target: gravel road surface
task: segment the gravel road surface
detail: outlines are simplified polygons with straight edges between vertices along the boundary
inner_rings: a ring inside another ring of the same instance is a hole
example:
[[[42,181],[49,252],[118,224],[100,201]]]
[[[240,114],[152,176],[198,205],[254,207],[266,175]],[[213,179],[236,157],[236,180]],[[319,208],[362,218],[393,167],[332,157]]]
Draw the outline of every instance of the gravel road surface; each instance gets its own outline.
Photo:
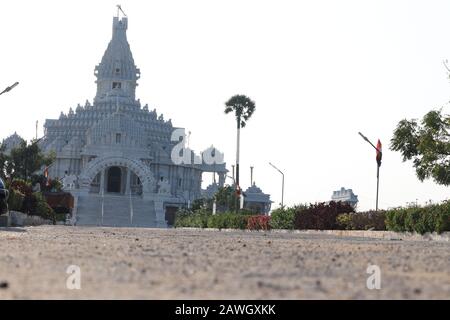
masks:
[[[328,236],[254,232],[228,232],[169,229],[144,229],[53,226],[0,229],[0,299],[224,299],[450,299],[450,243],[429,241],[396,241]],[[369,290],[366,286],[368,265],[378,265],[381,272],[381,289]],[[71,265],[79,266],[81,274],[81,289],[68,290],[66,283],[69,276],[66,269]]]

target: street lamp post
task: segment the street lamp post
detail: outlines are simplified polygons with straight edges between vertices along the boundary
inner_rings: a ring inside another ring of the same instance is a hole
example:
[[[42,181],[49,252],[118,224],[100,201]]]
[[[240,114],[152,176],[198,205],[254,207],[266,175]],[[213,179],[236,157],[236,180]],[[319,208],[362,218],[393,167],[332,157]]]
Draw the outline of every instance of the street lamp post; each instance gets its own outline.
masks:
[[[274,165],[270,162],[269,161],[269,165],[270,165],[279,172],[282,176],[282,192],[281,207],[284,207],[284,173]]]
[[[379,186],[379,170],[381,163],[381,155],[382,153],[381,148],[382,147],[378,148],[365,136],[360,132],[358,132],[359,135],[374,148],[377,152],[377,180],[376,199],[376,211],[378,211],[378,204]],[[380,157],[378,161],[378,158],[378,154],[380,154]]]
[[[10,91],[19,84],[19,82],[15,82],[13,85],[9,86],[6,88],[1,92],[0,91],[0,95],[1,95]]]

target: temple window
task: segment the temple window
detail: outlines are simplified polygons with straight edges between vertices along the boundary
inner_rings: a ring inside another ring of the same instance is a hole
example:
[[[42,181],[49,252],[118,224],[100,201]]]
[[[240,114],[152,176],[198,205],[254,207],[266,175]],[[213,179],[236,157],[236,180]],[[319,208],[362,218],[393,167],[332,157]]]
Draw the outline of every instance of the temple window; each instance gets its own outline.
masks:
[[[116,144],[120,144],[121,142],[121,134],[120,133],[116,133]]]
[[[121,82],[113,82],[112,85],[112,89],[121,89]]]

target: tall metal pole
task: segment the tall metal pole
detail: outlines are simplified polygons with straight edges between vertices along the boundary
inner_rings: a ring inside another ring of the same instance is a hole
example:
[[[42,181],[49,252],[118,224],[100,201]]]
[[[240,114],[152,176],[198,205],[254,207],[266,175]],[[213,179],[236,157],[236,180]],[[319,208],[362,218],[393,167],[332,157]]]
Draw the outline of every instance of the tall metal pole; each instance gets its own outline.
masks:
[[[282,176],[282,187],[281,206],[284,207],[284,173],[274,165],[273,164],[269,162],[269,166],[270,165],[279,172]]]
[[[284,207],[284,184],[285,186],[284,182],[285,176],[284,178],[284,173],[281,172],[282,176],[282,195],[281,206]]]
[[[377,163],[377,182],[376,199],[376,211],[378,211],[378,203],[379,185],[379,166]],[[381,153],[381,150],[380,150],[365,136],[360,132],[358,132],[359,135],[375,149],[376,151]]]
[[[379,168],[380,168],[377,164],[377,185],[376,200],[376,210],[378,213],[378,202],[379,186]]]

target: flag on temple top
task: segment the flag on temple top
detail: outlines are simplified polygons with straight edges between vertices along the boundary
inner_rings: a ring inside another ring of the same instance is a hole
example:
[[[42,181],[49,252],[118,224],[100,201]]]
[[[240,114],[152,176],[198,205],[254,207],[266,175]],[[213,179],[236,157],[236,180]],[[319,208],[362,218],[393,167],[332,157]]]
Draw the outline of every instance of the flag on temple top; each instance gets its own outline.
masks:
[[[377,144],[376,149],[377,147],[376,156],[376,160],[379,168],[381,166],[382,154],[382,145],[379,139],[378,140]]]

